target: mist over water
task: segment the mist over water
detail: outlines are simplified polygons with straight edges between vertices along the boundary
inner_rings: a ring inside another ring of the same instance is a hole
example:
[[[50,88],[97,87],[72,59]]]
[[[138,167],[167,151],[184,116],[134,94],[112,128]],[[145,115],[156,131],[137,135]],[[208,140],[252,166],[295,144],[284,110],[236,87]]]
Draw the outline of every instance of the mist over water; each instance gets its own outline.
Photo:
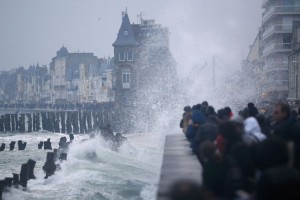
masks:
[[[261,20],[261,0],[245,1],[230,0],[226,1],[208,0],[199,1],[195,0],[185,1],[176,1],[166,0],[162,5],[163,14],[160,14],[161,23],[166,25],[170,28],[171,36],[170,48],[177,63],[177,68],[179,80],[179,93],[180,106],[196,104],[206,100],[217,108],[228,106],[235,106],[236,102],[232,101],[234,96],[238,93],[241,99],[246,99],[254,93],[249,87],[241,86],[239,82],[242,72],[240,71],[242,62],[247,56],[249,52],[249,47],[253,42],[258,32]],[[215,89],[213,83],[213,59],[215,59]],[[244,92],[240,92],[241,87]]]

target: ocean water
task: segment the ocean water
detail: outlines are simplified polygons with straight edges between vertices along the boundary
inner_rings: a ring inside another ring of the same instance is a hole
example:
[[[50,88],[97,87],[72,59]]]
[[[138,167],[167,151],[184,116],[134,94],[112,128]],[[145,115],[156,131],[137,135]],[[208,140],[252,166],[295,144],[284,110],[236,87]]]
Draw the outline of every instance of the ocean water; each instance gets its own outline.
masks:
[[[26,162],[30,158],[36,160],[35,175],[37,179],[28,181],[28,186],[26,191],[19,189],[12,188],[9,192],[3,194],[4,200],[15,200],[62,199],[66,200],[73,199],[95,199],[100,200],[104,199],[111,200],[127,199],[134,200],[151,200],[155,198],[162,160],[164,141],[164,135],[159,133],[152,133],[134,134],[126,135],[128,138],[119,149],[118,151],[111,150],[111,144],[102,140],[99,136],[92,140],[82,141],[90,137],[87,135],[75,135],[75,139],[69,149],[68,156],[68,160],[61,164],[61,171],[57,171],[54,176],[44,180],[44,175],[42,167],[46,159],[46,150],[37,150],[38,141],[44,141],[51,137],[52,147],[57,149],[59,138],[67,135],[55,133],[49,133],[41,131],[39,133],[13,134],[0,134],[0,143],[6,143],[6,150],[0,153],[0,179],[7,177],[12,177],[12,173],[20,173],[21,164]],[[10,151],[8,145],[12,140],[16,141],[20,139],[28,143],[25,151],[20,151],[16,150]],[[98,155],[93,159],[86,155],[90,152],[94,152]]]

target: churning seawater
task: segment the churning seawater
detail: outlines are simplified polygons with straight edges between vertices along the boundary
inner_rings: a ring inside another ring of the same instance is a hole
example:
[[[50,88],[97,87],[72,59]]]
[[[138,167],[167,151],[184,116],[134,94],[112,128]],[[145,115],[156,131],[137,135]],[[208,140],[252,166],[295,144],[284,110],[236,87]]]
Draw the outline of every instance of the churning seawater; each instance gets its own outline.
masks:
[[[135,134],[125,135],[129,139],[122,144],[118,151],[111,150],[111,144],[102,140],[100,137],[82,142],[90,137],[87,135],[75,135],[75,139],[71,145],[68,152],[68,159],[61,164],[61,171],[56,171],[55,175],[45,180],[42,167],[46,159],[46,151],[37,149],[38,141],[44,141],[51,137],[52,147],[57,149],[59,138],[66,135],[62,134],[42,132],[38,133],[14,134],[0,134],[0,143],[6,143],[6,150],[0,153],[0,179],[7,177],[12,177],[12,173],[20,173],[21,164],[26,162],[30,158],[36,160],[35,175],[37,179],[28,181],[28,186],[26,192],[19,189],[12,188],[10,192],[2,194],[5,200],[19,200],[62,199],[67,200],[76,199],[119,200],[128,199],[132,200],[147,199],[155,199],[156,192],[162,159],[164,140],[164,135],[153,133]],[[9,145],[10,141],[17,141],[22,140],[28,143],[25,151],[17,151],[17,143],[14,151],[9,151]],[[88,156],[90,152],[95,152],[97,156],[92,158]]]

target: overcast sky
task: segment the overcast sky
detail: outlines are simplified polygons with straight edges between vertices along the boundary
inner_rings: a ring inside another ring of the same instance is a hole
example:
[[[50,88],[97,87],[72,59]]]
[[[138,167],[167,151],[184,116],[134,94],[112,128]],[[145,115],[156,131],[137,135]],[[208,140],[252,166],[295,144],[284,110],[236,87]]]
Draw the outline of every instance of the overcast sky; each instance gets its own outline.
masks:
[[[97,57],[113,56],[113,49],[112,44],[116,38],[121,22],[121,12],[128,6],[128,12],[131,22],[136,22],[138,13],[143,12],[148,13],[143,18],[154,18],[159,23],[170,28],[171,36],[171,50],[178,64],[178,73],[184,73],[193,65],[211,61],[212,57],[216,55],[217,65],[223,69],[230,68],[234,69],[239,67],[241,60],[248,56],[249,46],[255,38],[261,21],[261,0],[133,0],[0,0],[0,25],[1,29],[0,42],[0,70],[6,70],[22,66],[26,66],[37,62],[48,65],[58,49],[64,44],[70,52],[93,52]]]

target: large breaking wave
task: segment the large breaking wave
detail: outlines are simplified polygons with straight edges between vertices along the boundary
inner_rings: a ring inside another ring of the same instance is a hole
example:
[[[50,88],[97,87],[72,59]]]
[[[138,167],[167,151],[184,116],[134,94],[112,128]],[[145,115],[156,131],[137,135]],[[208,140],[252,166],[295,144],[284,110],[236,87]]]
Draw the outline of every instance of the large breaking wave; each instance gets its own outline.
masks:
[[[12,140],[16,141],[20,139],[28,143],[27,147],[25,151],[8,151],[8,149],[1,153],[0,162],[1,174],[1,178],[10,177],[12,173],[19,173],[21,164],[31,158],[37,161],[35,172],[37,179],[29,181],[27,191],[13,188],[10,192],[3,195],[4,199],[14,199],[18,200],[25,199],[66,199],[112,199],[116,200],[121,199],[155,199],[156,187],[159,176],[162,158],[164,139],[164,135],[156,133],[133,134],[127,135],[128,139],[117,151],[112,150],[110,143],[103,141],[100,137],[82,142],[82,140],[88,139],[88,135],[75,135],[75,140],[69,149],[67,161],[61,164],[62,170],[55,173],[56,174],[45,181],[42,167],[46,159],[46,151],[37,149],[37,142],[51,138],[53,148],[57,148],[59,139],[64,134],[42,133],[31,133],[33,134],[3,135],[0,138],[0,143],[3,142],[7,144]]]

